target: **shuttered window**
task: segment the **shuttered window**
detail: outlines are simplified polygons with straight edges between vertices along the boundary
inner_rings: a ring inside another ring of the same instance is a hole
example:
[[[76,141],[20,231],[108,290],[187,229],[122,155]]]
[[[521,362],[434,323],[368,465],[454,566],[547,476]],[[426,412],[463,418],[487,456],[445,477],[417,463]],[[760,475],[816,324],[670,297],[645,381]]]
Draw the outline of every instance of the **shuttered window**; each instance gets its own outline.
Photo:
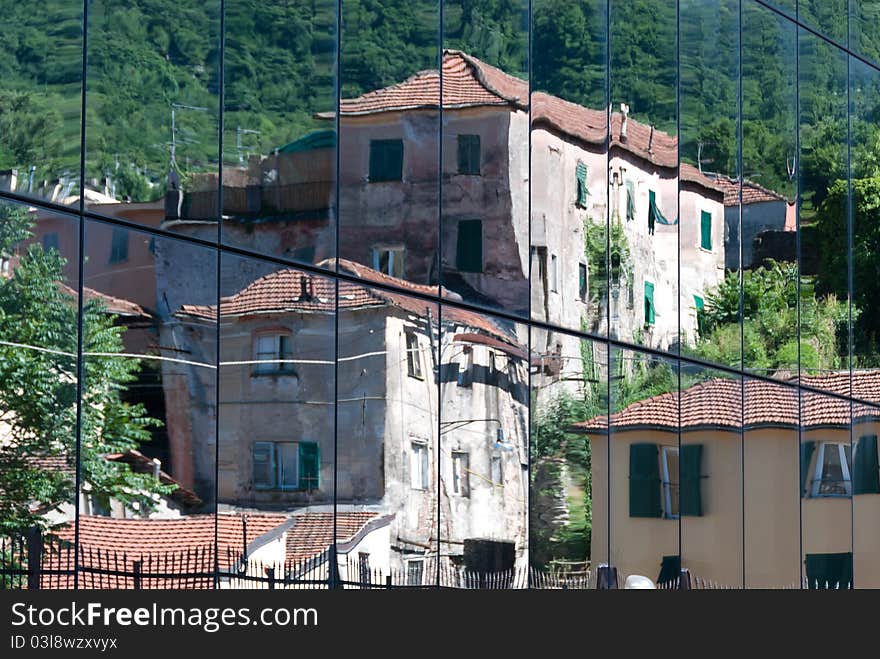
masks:
[[[481,158],[480,135],[458,135],[458,173],[465,175],[480,175]]]
[[[318,489],[320,485],[320,452],[318,444],[314,442],[271,442],[257,441],[252,445],[252,480],[254,488],[260,490],[311,490]]]
[[[704,328],[705,304],[703,298],[697,295],[694,295],[695,306],[696,310],[697,330],[700,335],[702,336],[704,332]]]
[[[658,518],[662,516],[661,497],[661,481],[659,471],[659,450],[657,444],[643,443],[638,443],[630,445],[629,466],[629,509],[630,517],[647,517]]]
[[[705,211],[701,211],[700,234],[700,245],[703,249],[712,251],[712,238],[711,234],[712,226],[712,220],[711,213]]]
[[[654,191],[650,189],[649,194],[648,221],[648,231],[650,235],[654,234],[657,215],[656,196]]]
[[[626,186],[626,220],[633,220],[635,216],[635,189],[634,182],[628,179],[625,184]]]
[[[878,465],[878,444],[876,434],[859,437],[855,450],[853,470],[853,495],[880,493],[880,465]]]
[[[313,442],[299,442],[299,449],[298,453],[299,461],[299,489],[308,490],[312,490],[319,489],[320,483],[320,450],[318,444]]]
[[[644,285],[644,321],[646,325],[653,325],[655,321],[654,284],[646,281]]]
[[[679,514],[685,516],[703,516],[701,494],[702,462],[703,446],[699,444],[681,445],[679,466],[680,470],[680,493]]]
[[[371,140],[370,145],[369,178],[370,182],[389,181],[402,181],[403,141],[399,140]]]
[[[274,488],[275,482],[274,443],[270,442],[254,442],[252,450],[252,480],[254,488],[259,489],[270,489]]]
[[[460,220],[458,226],[456,261],[457,269],[462,272],[483,272],[482,237],[482,220]]]
[[[586,207],[587,203],[587,197],[589,194],[587,186],[587,179],[588,171],[587,167],[584,163],[579,161],[576,166],[576,183],[577,195],[576,204],[581,207]]]

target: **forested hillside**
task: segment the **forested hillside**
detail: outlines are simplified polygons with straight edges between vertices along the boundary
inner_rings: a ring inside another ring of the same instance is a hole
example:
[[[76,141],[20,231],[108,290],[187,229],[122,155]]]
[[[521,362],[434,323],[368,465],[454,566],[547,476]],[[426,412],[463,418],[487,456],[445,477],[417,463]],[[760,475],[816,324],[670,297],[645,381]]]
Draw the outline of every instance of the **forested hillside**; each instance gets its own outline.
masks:
[[[740,26],[739,2],[680,0],[680,39],[676,38],[676,0],[635,0],[612,4],[610,25],[606,25],[605,0],[533,0],[531,59],[529,64],[529,4],[523,0],[449,0],[442,5],[442,46],[464,50],[523,78],[531,68],[533,87],[591,107],[628,103],[632,117],[681,136],[681,158],[710,170],[736,176],[741,148],[745,175],[792,198],[799,122],[802,186],[818,207],[830,182],[844,173],[840,155],[846,134],[846,61],[809,34],[798,35],[792,26],[753,2],[744,4]],[[337,60],[337,4],[332,0],[226,1],[224,160],[234,164],[251,153],[267,153],[320,125],[313,114],[333,109],[337,83],[346,97],[399,82],[419,70],[437,67],[441,40],[440,7],[436,0],[345,0],[341,7],[341,51]],[[87,176],[113,178],[117,193],[142,198],[158,195],[171,161],[173,111],[176,165],[181,172],[216,168],[220,81],[220,4],[177,0],[93,0],[89,5],[87,140]],[[0,35],[0,168],[34,165],[47,178],[78,171],[81,67],[81,3],[64,0],[44,0],[38,13],[28,4],[0,0],[7,28]],[[834,21],[827,4],[806,2],[801,16],[821,27]],[[859,44],[869,55],[878,51],[866,30],[859,31]],[[740,73],[742,77],[742,146],[738,140]],[[801,51],[799,97],[795,94],[797,73],[793,53]],[[606,70],[610,61],[610,98],[606,98]],[[740,33],[742,37],[742,71],[738,63]]]

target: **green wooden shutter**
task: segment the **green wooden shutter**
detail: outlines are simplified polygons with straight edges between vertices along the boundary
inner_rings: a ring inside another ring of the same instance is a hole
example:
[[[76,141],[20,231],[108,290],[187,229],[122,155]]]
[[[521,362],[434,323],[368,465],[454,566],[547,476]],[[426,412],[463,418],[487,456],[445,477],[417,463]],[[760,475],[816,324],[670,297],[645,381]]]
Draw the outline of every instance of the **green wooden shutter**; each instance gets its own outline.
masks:
[[[858,438],[853,464],[853,495],[880,493],[880,466],[878,462],[877,435],[869,435]]]
[[[457,251],[457,269],[462,272],[482,272],[483,268],[482,245],[482,220],[463,220],[458,222]]]
[[[815,441],[803,441],[800,446],[800,469],[802,496],[807,496],[810,482],[810,464],[812,456],[815,450]]]
[[[480,147],[480,135],[458,135],[458,174],[476,175],[480,175],[480,162],[481,158]]]
[[[649,193],[648,226],[649,234],[653,235],[654,233],[656,218],[656,208],[655,192],[650,189]]]
[[[577,205],[582,207],[586,206],[588,193],[587,184],[587,176],[588,172],[587,167],[584,163],[579,161],[576,166]]]
[[[257,441],[252,446],[252,483],[255,489],[270,489],[275,487],[275,473],[274,444],[271,442],[263,442]]]
[[[403,140],[372,140],[370,146],[369,181],[402,181]]]
[[[705,211],[701,211],[701,230],[700,234],[701,238],[701,246],[703,249],[710,250],[712,249],[712,239],[711,237],[712,221],[711,213]]]
[[[697,324],[697,330],[700,335],[703,335],[704,331],[704,312],[705,304],[703,298],[697,295],[694,295],[695,306],[696,310]]]
[[[645,324],[649,325],[653,325],[655,322],[654,288],[653,283],[646,281],[644,285],[644,306]]]
[[[318,444],[313,442],[299,442],[299,489],[314,490],[319,488],[320,484],[320,450]]]
[[[627,220],[632,220],[635,216],[635,194],[633,181],[627,179],[626,184],[626,216]]]
[[[835,553],[831,554],[806,554],[805,559],[806,574],[808,582],[808,588],[813,589],[847,589],[852,586],[853,574],[853,562],[852,553]]]
[[[657,444],[639,443],[630,445],[629,480],[629,509],[630,517],[649,517],[658,518],[662,517],[661,498],[661,483],[659,469],[659,450]]]
[[[703,446],[699,444],[681,445],[679,466],[680,472],[680,496],[679,509],[680,515],[697,516],[703,516],[701,496],[701,475]]]

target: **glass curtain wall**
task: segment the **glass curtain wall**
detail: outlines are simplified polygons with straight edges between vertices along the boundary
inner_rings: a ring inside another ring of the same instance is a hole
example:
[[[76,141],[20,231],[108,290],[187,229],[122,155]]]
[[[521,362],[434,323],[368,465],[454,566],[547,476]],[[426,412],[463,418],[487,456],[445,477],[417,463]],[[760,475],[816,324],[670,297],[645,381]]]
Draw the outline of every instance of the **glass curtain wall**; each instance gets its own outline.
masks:
[[[504,0],[317,0],[311,1],[51,0],[40,13],[0,0],[7,27],[0,43],[0,582],[3,587],[156,588],[840,588],[880,586],[878,411],[880,400],[878,203],[880,196],[880,4],[872,0]]]

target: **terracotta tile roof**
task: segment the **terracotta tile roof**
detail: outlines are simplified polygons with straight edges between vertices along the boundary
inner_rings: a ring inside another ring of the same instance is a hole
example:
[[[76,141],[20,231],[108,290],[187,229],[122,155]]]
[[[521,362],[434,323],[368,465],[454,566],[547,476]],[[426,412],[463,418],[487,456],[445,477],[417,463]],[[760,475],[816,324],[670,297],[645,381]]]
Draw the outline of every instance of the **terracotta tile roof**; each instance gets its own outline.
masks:
[[[331,313],[335,310],[334,299],[335,292],[332,279],[313,275],[294,269],[281,269],[258,279],[234,295],[221,298],[221,316],[228,317],[295,312],[320,312]],[[438,296],[438,287],[416,284],[390,276],[349,260],[338,259],[339,270],[363,279],[364,285],[339,280],[339,307],[353,309],[390,304],[413,314],[424,315],[428,308],[438,318],[437,304],[405,295],[406,290],[425,295]],[[480,330],[511,346],[519,346],[514,333],[487,315],[451,307],[444,307],[443,320]],[[216,305],[183,305],[176,314],[215,319]],[[372,282],[403,289],[401,293],[369,287]],[[329,259],[317,264],[332,271],[336,268],[337,259]],[[311,297],[302,298],[304,284]]]
[[[528,96],[528,83],[507,74],[475,58],[458,51],[446,50],[443,56],[443,108],[453,108],[495,105],[512,105],[520,109],[526,108]],[[368,92],[359,97],[340,100],[340,114],[347,116],[426,108],[435,108],[439,107],[441,82],[439,72],[434,69],[418,72],[403,82],[384,88]]]
[[[484,106],[507,106],[517,110],[526,110],[529,106],[529,83],[460,51],[446,50],[443,55],[443,107],[448,109]],[[403,82],[350,99],[340,100],[341,116],[350,116],[438,107],[440,97],[440,73],[436,70],[426,70],[412,76]],[[534,126],[545,126],[569,138],[604,148],[608,126],[606,112],[585,107],[543,92],[533,92],[531,96],[531,120]],[[661,167],[678,168],[678,141],[676,137],[629,118],[627,122],[627,140],[620,140],[621,113],[613,113],[611,117],[611,146],[626,151]],[[694,167],[683,163],[680,173],[681,178],[715,189],[719,189]],[[321,113],[321,118],[333,118],[333,113]]]
[[[152,318],[151,314],[145,310],[139,305],[126,299],[114,297],[95,290],[88,287],[83,287],[86,302],[97,300],[102,302],[109,313],[115,314],[121,316],[127,316],[143,318]],[[74,289],[64,284],[60,284],[62,291],[66,294],[70,296],[76,301],[78,298],[78,292]]]
[[[742,199],[743,205],[766,202],[783,201],[787,201],[785,197],[762,186],[749,180],[744,180],[742,188]],[[724,205],[728,207],[739,205],[739,181],[726,176],[719,175],[714,178],[715,183],[724,191]]]
[[[313,275],[294,269],[282,269],[259,278],[240,291],[231,296],[222,297],[220,301],[221,317],[292,312],[308,313],[313,312],[331,313],[335,311],[335,286],[332,279]],[[340,307],[348,308],[382,304],[367,289],[344,281],[339,281]],[[212,320],[216,318],[216,305],[183,305],[177,313]]]
[[[116,552],[125,555],[133,561],[139,557],[163,555],[203,549],[212,550],[214,542],[215,515],[199,514],[170,519],[122,519],[91,515],[80,515],[79,520],[80,546],[88,555],[89,549]],[[242,514],[216,514],[220,568],[228,566],[227,549],[240,552],[244,544]],[[247,543],[251,542],[258,537],[284,524],[289,517],[281,514],[249,514],[247,516]],[[61,538],[72,543],[75,529],[71,523],[52,532]]]
[[[679,428],[679,397],[682,429],[716,427],[736,429],[743,425],[748,428],[768,425],[797,427],[799,423],[805,427],[836,426],[850,424],[850,401],[808,391],[803,391],[801,411],[799,417],[797,389],[761,380],[747,379],[745,385],[745,417],[742,416],[742,394],[740,380],[715,378],[688,388],[681,393],[664,393],[634,403],[611,416],[612,429],[654,428],[675,431]],[[880,370],[855,372],[853,380],[855,396],[880,404]],[[820,376],[802,377],[802,384],[842,395],[849,395],[849,372]],[[605,415],[572,425],[573,429],[580,432],[603,434],[609,429]],[[880,416],[880,409],[858,403],[853,406],[852,414],[856,417]]]
[[[333,542],[333,513],[308,513],[294,516],[294,525],[287,530],[286,542],[287,562],[297,563],[317,556],[329,548]],[[336,516],[337,541],[341,543],[352,539],[371,521],[378,518],[380,514],[373,512],[338,512]]]

